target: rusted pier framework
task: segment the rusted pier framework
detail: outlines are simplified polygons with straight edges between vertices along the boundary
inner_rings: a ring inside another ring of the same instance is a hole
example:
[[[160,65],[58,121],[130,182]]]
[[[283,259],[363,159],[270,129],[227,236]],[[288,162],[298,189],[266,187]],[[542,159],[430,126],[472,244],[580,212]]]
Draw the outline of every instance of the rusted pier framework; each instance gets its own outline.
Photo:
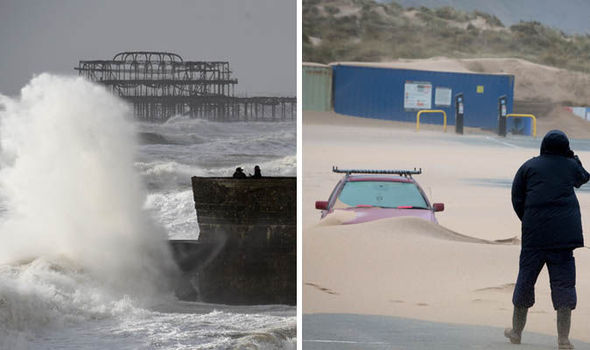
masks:
[[[162,122],[175,115],[188,115],[192,117],[220,121],[263,121],[296,120],[296,99],[292,97],[234,97],[234,89],[239,80],[233,78],[228,61],[185,61],[178,54],[166,52],[123,52],[115,55],[112,60],[82,60],[76,68],[80,75],[87,79],[105,85],[113,93],[132,103],[135,116],[140,120]]]

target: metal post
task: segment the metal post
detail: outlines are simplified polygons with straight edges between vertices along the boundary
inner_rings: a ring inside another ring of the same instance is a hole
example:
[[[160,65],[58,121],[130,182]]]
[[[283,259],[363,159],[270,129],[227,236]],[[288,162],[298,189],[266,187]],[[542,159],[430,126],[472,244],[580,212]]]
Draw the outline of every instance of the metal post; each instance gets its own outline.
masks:
[[[463,95],[464,94],[460,93],[455,96],[455,109],[456,115],[455,113],[456,119],[456,133],[459,134],[463,134],[464,116],[464,102]]]
[[[506,135],[506,126],[507,104],[507,95],[503,95],[499,97],[498,108],[498,135],[501,136],[505,137]]]

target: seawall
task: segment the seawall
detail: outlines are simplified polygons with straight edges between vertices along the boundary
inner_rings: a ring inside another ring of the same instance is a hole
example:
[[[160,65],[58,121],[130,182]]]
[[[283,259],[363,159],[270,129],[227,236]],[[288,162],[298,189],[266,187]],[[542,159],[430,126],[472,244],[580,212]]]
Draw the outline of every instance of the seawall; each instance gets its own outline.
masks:
[[[176,261],[184,272],[185,282],[179,293],[182,297],[214,303],[233,304],[296,304],[296,177],[268,177],[260,179],[238,179],[219,177],[192,177],[192,185],[200,232],[198,241],[171,241]]]

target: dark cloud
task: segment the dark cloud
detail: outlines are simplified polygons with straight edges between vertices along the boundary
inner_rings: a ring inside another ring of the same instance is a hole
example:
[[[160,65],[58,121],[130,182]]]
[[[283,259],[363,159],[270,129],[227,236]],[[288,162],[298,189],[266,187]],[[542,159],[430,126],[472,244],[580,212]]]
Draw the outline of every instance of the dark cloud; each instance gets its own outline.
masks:
[[[137,50],[169,51],[178,53],[186,60],[229,60],[239,83],[236,88],[236,94],[261,95],[296,95],[296,0],[103,0],[0,0],[0,93],[14,95],[36,74],[47,72],[66,74],[77,74],[73,69],[80,59],[111,59],[117,52]]]

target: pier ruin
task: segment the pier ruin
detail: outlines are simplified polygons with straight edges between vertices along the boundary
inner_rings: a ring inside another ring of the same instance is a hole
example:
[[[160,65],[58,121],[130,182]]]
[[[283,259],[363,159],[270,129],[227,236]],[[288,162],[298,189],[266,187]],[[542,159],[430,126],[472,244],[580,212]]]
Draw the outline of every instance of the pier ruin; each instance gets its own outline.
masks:
[[[186,61],[178,54],[167,52],[155,52],[140,51],[118,53],[110,60],[81,60],[75,69],[80,75],[91,81],[104,85],[114,94],[128,101],[133,107],[134,115],[141,121],[163,122],[175,115],[188,115],[193,118],[201,118],[216,121],[284,121],[296,119],[296,98],[267,96],[239,97],[233,93],[238,81],[233,75],[228,61]]]

